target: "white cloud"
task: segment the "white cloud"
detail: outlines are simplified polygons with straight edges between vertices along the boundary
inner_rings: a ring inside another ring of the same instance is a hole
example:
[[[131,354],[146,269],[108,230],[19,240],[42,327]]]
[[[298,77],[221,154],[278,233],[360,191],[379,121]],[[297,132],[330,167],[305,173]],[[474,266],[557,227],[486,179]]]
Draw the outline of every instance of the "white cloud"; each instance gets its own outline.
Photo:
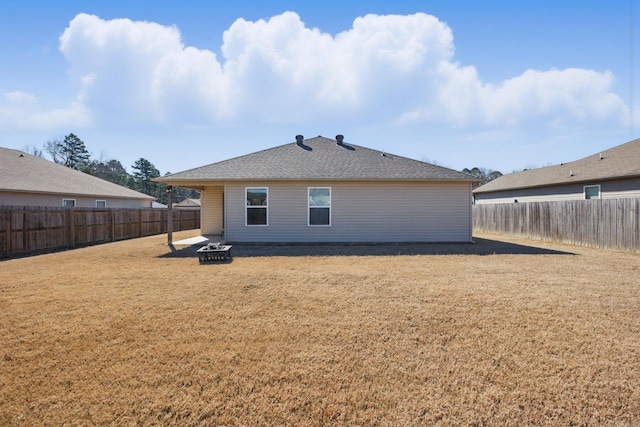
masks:
[[[538,122],[542,119],[548,123],[573,122],[586,122],[611,119],[620,123],[624,120],[627,108],[622,99],[611,91],[614,76],[609,72],[598,73],[592,70],[574,69],[541,71],[529,70],[521,75],[505,81],[501,85],[482,84],[474,67],[464,67],[448,62],[441,62],[438,72],[437,96],[433,103],[426,103],[417,109],[408,111],[401,116],[400,123],[408,123],[424,120],[442,120],[458,127],[475,126],[514,126]]]
[[[66,108],[48,109],[40,105],[35,95],[19,91],[13,91],[8,93],[3,93],[0,99],[0,130],[10,129],[29,130],[42,130],[69,127],[69,126],[82,127],[89,125],[91,122],[90,113],[82,103],[77,101],[71,102]]]
[[[26,93],[21,91],[11,91],[13,92],[4,93],[3,96],[4,100],[10,103],[19,104],[32,104],[38,101],[33,94]]]
[[[107,121],[129,117],[133,114],[136,119],[142,122],[155,119],[162,111],[162,103],[158,102],[155,81],[162,62],[173,56],[182,54],[184,50],[177,28],[146,22],[136,22],[126,19],[103,20],[93,15],[79,14],[71,22],[60,38],[60,48],[70,65],[70,75],[81,88],[84,102],[98,115],[98,120]],[[199,65],[192,61],[185,64],[189,68]]]
[[[480,92],[485,120],[491,124],[498,124],[503,116],[511,120],[526,121],[531,117],[540,116],[582,121],[601,120],[613,117],[623,118],[625,106],[621,98],[610,92],[614,77],[608,72],[600,73],[590,70],[572,68],[563,70],[551,70],[545,72],[530,70],[517,77],[506,81],[498,88],[487,84]]]
[[[61,110],[38,114],[22,106],[22,110],[15,110],[15,104],[31,98],[18,92],[4,97],[14,108],[0,111],[0,123],[15,113],[25,123],[38,121],[46,125],[56,120],[88,123],[91,117],[102,123],[120,122],[201,125],[249,120],[255,123],[343,122],[358,123],[434,124],[459,127],[481,126],[487,128],[528,124],[541,120],[550,123],[622,120],[627,110],[622,100],[612,92],[613,77],[609,72],[575,69],[541,71],[531,70],[496,85],[482,83],[474,66],[462,66],[454,61],[455,48],[451,29],[435,17],[426,14],[377,16],[369,15],[355,19],[352,28],[334,36],[306,26],[295,12],[286,12],[266,20],[250,21],[239,19],[224,33],[220,59],[211,51],[184,45],[177,27],[124,19],[104,20],[92,15],[80,14],[73,19],[60,38],[60,49],[69,63],[69,74],[78,91],[75,103]]]
[[[224,34],[222,63],[213,52],[184,46],[176,27],[164,27],[157,24],[120,19],[107,21],[92,15],[80,14],[74,18],[60,39],[60,48],[70,64],[70,74],[82,91],[82,99],[102,121],[118,117],[142,122],[176,120],[202,122],[249,118],[269,122],[288,122],[309,119],[370,119],[375,116],[397,115],[407,108],[428,101],[433,91],[430,76],[441,61],[449,61],[454,51],[452,32],[445,24],[426,14],[381,16],[369,15],[355,19],[353,28],[334,37],[317,29],[308,29],[295,12],[286,12],[267,20],[251,22],[239,18]]]

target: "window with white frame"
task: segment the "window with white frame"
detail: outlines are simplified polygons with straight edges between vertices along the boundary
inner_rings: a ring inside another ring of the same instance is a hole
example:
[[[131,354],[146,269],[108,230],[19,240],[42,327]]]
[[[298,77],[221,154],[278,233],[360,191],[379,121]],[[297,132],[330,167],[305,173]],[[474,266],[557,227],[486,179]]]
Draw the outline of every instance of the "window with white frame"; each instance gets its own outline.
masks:
[[[63,199],[62,203],[63,207],[75,207],[76,205],[76,200],[74,199]]]
[[[96,208],[106,208],[106,200],[96,200]]]
[[[264,226],[268,225],[268,188],[264,187],[248,187],[245,189],[246,195],[246,226]]]
[[[308,226],[331,226],[331,187],[308,187]]]
[[[601,190],[600,185],[592,185],[588,186],[584,186],[584,193],[585,199],[600,199],[601,195]]]

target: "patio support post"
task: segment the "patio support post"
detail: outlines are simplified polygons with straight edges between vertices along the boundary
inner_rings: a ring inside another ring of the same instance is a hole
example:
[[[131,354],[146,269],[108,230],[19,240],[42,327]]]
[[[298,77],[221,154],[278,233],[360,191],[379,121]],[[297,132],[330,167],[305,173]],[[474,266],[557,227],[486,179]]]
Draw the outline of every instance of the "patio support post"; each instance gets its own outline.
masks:
[[[168,240],[168,244],[171,245],[172,243],[173,222],[172,203],[172,186],[168,185],[166,188],[167,196],[167,205],[168,209],[167,214],[167,224]]]

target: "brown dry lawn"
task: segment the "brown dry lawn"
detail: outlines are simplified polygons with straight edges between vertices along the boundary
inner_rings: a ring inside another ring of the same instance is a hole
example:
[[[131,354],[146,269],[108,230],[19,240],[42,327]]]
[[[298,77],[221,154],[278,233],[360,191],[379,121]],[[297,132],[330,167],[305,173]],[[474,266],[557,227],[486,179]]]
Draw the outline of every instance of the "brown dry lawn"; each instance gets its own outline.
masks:
[[[640,421],[640,255],[485,236],[474,245],[237,246],[231,263],[199,265],[193,247],[173,250],[165,245],[166,235],[0,262],[0,425],[310,425],[590,425],[637,426]],[[176,239],[194,236],[194,231],[176,233]]]

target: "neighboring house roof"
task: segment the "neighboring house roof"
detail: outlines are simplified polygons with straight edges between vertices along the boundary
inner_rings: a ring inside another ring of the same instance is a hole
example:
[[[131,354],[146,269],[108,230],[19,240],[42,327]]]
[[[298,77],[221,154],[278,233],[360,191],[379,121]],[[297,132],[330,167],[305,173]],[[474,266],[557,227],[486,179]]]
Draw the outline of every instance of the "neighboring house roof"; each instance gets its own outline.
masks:
[[[168,206],[164,204],[154,201],[153,200],[151,208],[167,208]]]
[[[90,196],[126,199],[144,199],[153,200],[153,197],[64,166],[55,163],[17,150],[0,147],[0,191],[60,194],[65,195]]]
[[[197,208],[201,207],[201,200],[199,199],[187,198],[177,203],[173,204],[174,207],[179,207]]]
[[[474,176],[447,168],[343,142],[339,144],[334,140],[320,136],[287,144],[163,177],[154,179],[161,182],[169,182],[178,185],[180,181],[189,182],[212,181],[262,180],[411,180],[438,181],[478,181]]]
[[[542,187],[577,183],[619,179],[624,179],[640,177],[640,138],[576,161],[567,163],[504,175],[474,190],[473,193],[484,193],[526,188]]]

